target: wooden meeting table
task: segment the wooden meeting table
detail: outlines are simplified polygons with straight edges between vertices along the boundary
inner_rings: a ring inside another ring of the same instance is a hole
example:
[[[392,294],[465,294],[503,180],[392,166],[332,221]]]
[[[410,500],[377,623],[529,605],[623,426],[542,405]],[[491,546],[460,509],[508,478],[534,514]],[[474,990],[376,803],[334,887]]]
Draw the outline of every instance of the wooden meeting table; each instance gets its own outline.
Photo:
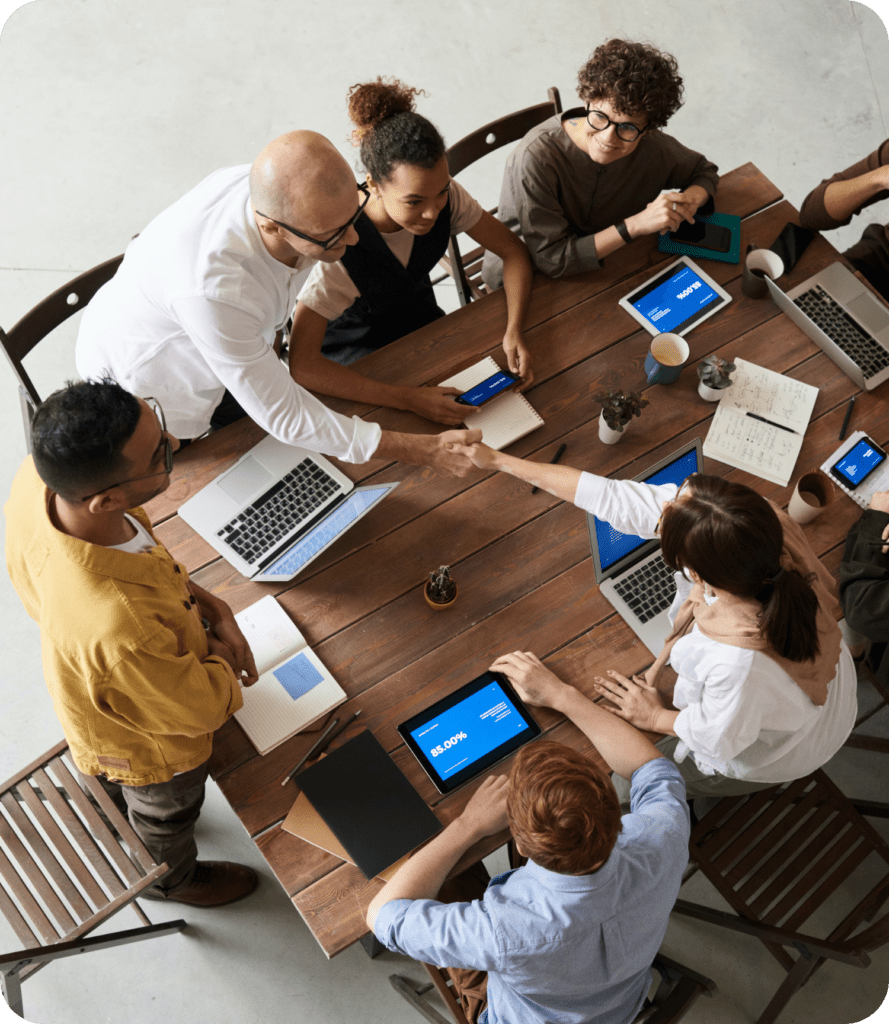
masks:
[[[341,467],[355,482],[400,480],[402,485],[289,584],[257,584],[243,578],[175,515],[178,506],[264,436],[252,421],[242,420],[178,452],[171,487],[148,506],[159,537],[200,583],[238,611],[267,594],[275,594],[349,696],[340,713],[363,712],[344,738],[370,728],[445,825],[460,813],[478,783],[441,798],[395,731],[401,721],[483,672],[499,654],[517,649],[534,651],[562,678],[590,694],[592,675],[611,667],[629,675],[652,662],[651,655],[600,594],[594,581],[585,516],[580,510],[503,474],[445,477],[425,468],[374,461]],[[512,454],[548,462],[562,442],[568,446],[562,462],[607,476],[632,477],[697,435],[705,438],[714,406],[698,397],[695,364],[708,353],[747,358],[820,388],[794,476],[817,466],[836,445],[846,403],[859,389],[768,300],[753,301],[742,295],[740,265],[705,260],[705,270],[734,296],[731,305],[689,333],[690,361],[675,385],[646,387],[650,404],[615,446],[599,442],[593,393],[609,382],[642,389],[649,337],[616,303],[669,259],[646,237],[608,257],[602,270],[558,281],[536,276],[525,337],[534,361],[534,384],[527,396],[546,424],[511,446]],[[233,719],[217,732],[210,771],[328,957],[367,936],[364,912],[383,882],[365,879],[358,869],[284,831],[280,826],[298,792],[295,782],[280,782],[319,734],[299,734],[261,758]],[[361,361],[367,375],[404,384],[435,383],[489,353],[498,359],[506,309],[502,291],[471,304]],[[716,208],[742,217],[742,254],[751,240],[767,248],[796,212],[755,166],[747,164],[721,178]],[[839,565],[843,539],[861,510],[842,494],[805,530],[810,542],[832,571]],[[433,432],[443,429],[408,413],[328,399],[329,406],[378,421],[386,429]],[[889,440],[885,386],[859,396],[852,428],[864,426],[880,444]],[[458,602],[446,611],[430,610],[421,593],[429,571],[447,563],[459,585]],[[598,757],[585,735],[550,709],[534,709],[546,736]],[[790,287],[838,258],[832,246],[818,236],[781,286]],[[707,469],[750,485],[785,506],[792,487],[780,487],[708,459]],[[466,853],[457,870],[502,845],[506,834],[490,837]]]

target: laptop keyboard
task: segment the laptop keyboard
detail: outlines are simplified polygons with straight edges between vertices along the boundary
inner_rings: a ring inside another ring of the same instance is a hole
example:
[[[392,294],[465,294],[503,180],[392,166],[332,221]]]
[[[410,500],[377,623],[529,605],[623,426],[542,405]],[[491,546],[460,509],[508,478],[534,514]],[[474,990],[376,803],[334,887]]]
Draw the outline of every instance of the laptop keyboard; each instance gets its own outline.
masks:
[[[615,591],[627,604],[643,624],[670,607],[676,592],[676,586],[673,571],[668,568],[661,557],[658,556],[614,583]]]
[[[339,484],[311,459],[307,458],[216,533],[245,561],[253,563],[276,547],[283,538],[292,533],[316,511],[332,494],[341,489]]]
[[[815,285],[792,301],[848,356],[861,368],[865,378],[871,378],[889,365],[889,352],[870,335],[863,331],[843,307],[827,294],[821,286]]]

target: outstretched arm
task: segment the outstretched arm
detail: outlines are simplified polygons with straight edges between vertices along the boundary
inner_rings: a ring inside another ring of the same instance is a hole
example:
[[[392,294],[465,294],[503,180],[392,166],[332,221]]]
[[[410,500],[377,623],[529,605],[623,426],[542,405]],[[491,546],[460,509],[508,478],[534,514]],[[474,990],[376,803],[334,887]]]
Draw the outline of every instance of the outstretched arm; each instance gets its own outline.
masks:
[[[530,652],[514,652],[500,657],[490,666],[491,670],[503,673],[515,687],[522,699],[535,706],[549,706],[565,715],[592,741],[603,758],[616,773],[628,779],[644,764],[663,756],[649,739],[631,725],[593,702],[573,687],[561,681]]]
[[[366,915],[367,926],[372,930],[380,909],[389,901],[397,899],[433,899],[438,893],[448,874],[466,850],[487,835],[493,835],[506,828],[506,801],[509,783],[508,776],[489,776],[471,798],[463,812],[431,842],[416,853],[396,873],[371,902]]]
[[[339,364],[324,356],[321,350],[328,320],[303,303],[299,301],[294,312],[289,351],[290,374],[296,382],[319,393],[369,404],[408,410],[431,420],[457,426],[471,411],[468,407],[457,405],[451,397],[460,394],[459,389],[443,387],[406,387],[387,384],[368,377],[351,367]]]
[[[468,475],[475,467],[470,457],[472,450],[471,446],[481,440],[481,430],[452,430],[433,435],[412,434],[383,431],[378,445],[374,453],[374,457],[391,459],[408,464],[428,466],[446,474],[461,477]]]
[[[533,380],[531,369],[531,359],[523,340],[524,321],[531,292],[533,269],[529,253],[523,241],[489,213],[483,212],[480,219],[468,233],[471,238],[498,256],[503,262],[503,283],[507,306],[507,325],[503,340],[503,345],[509,369],[523,378],[523,386],[529,385]]]

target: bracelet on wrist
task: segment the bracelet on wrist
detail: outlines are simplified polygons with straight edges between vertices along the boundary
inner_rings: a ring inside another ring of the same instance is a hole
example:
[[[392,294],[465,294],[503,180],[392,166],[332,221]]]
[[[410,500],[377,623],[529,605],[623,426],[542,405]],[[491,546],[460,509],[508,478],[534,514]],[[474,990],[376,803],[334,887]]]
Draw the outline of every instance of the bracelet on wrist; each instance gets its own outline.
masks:
[[[625,221],[625,219],[615,224],[615,228],[625,243],[629,243],[631,241],[631,237]]]

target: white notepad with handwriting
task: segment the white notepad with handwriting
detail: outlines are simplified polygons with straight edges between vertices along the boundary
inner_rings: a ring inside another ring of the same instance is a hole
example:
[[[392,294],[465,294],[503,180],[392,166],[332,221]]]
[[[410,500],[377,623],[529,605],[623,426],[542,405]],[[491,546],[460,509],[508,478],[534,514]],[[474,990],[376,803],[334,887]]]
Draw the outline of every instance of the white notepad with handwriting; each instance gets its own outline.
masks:
[[[818,388],[739,358],[735,358],[736,370],[732,377],[733,384],[723,391],[702,449],[705,455],[783,486],[789,484],[818,393]]]
[[[466,427],[482,430],[482,441],[498,451],[543,425],[544,421],[523,395],[516,391],[508,391],[499,395],[465,418]],[[467,391],[501,369],[492,357],[488,356],[457,374],[440,382],[440,386],[450,386]]]
[[[252,650],[260,677],[253,686],[242,688],[244,706],[235,713],[235,717],[259,753],[264,754],[322,717],[346,699],[346,694],[309,646],[300,631],[273,596],[268,595],[237,614],[235,618]]]

